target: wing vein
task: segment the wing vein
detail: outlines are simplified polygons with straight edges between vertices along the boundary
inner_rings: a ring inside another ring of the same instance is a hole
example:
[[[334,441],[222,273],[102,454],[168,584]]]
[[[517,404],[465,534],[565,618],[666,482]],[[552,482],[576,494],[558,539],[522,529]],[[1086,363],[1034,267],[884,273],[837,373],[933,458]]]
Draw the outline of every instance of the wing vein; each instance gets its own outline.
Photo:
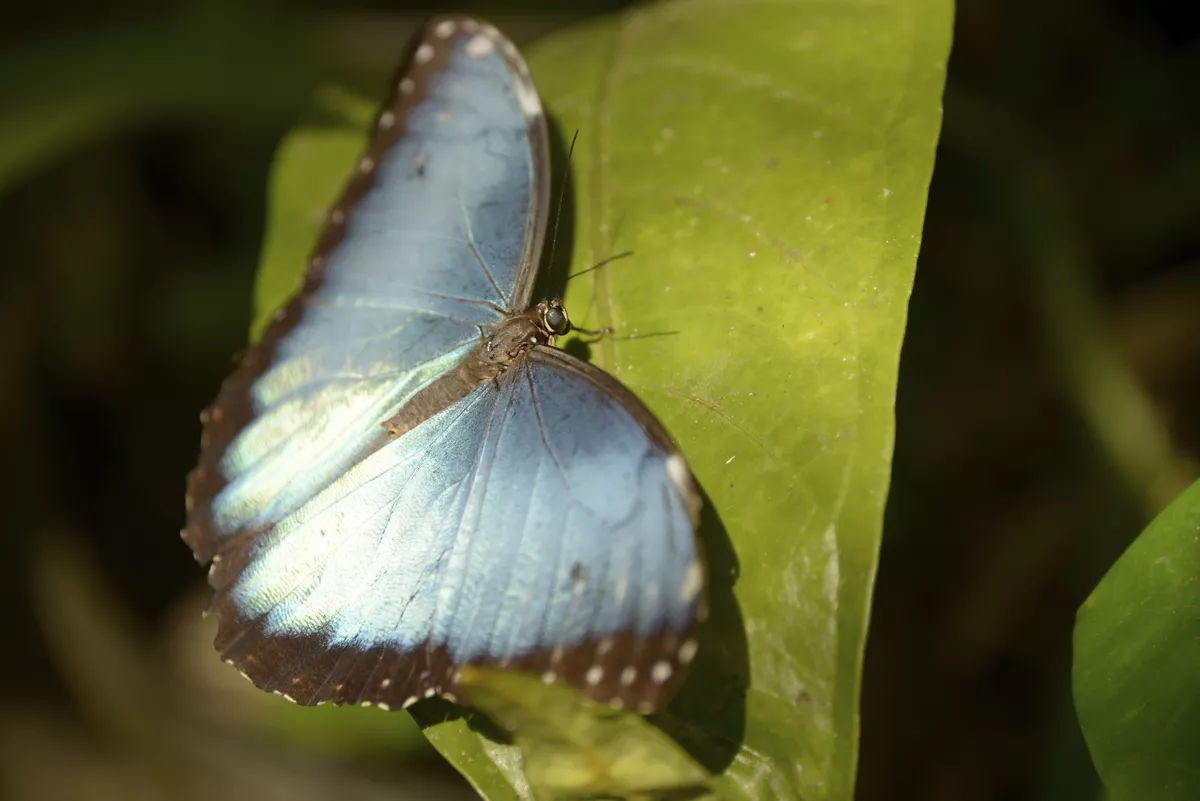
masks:
[[[516,565],[519,560],[526,537],[533,498],[531,497],[530,502],[526,505],[519,532],[514,553],[513,566],[508,572],[505,587],[506,594],[512,583],[513,575],[516,571]],[[503,645],[503,652],[499,655],[501,660],[508,660],[515,643],[516,635],[519,631],[519,626],[514,625],[513,633]],[[542,472],[542,465],[539,459],[533,478],[532,486],[536,487]],[[493,653],[498,632],[494,629],[492,635]],[[505,610],[502,603],[498,619],[502,619]]]
[[[545,433],[545,428],[532,378],[532,370],[526,368],[525,377],[530,389],[531,399],[531,405],[534,411],[538,426],[538,431],[544,448],[560,473],[569,496],[572,496],[570,482],[565,471],[551,447]]]
[[[501,424],[497,430],[495,452],[493,456],[493,460],[499,457],[501,444],[504,436],[504,422],[510,418],[516,395],[515,388],[510,392],[504,415],[501,419]],[[469,644],[478,619],[480,605],[477,601],[474,609],[471,613],[471,617],[463,637],[463,642]],[[494,415],[489,421],[488,428],[484,430],[489,434],[491,427],[494,422]],[[507,575],[511,578],[512,570],[511,563]],[[484,498],[482,502],[486,502],[486,485],[484,491]],[[484,441],[486,442],[489,437],[485,434]],[[469,561],[468,570],[463,572],[465,576],[469,570]],[[528,505],[526,511],[526,520],[528,515]],[[518,536],[518,546],[521,540]],[[455,611],[457,615],[457,605]]]
[[[466,512],[470,505],[471,495],[474,492],[486,450],[486,437],[479,446],[478,454],[473,463],[467,482],[469,488],[467,501],[464,505],[457,524],[457,535],[449,546],[439,557],[438,562],[445,558],[455,542],[465,535],[467,540],[464,550],[466,554],[461,572],[462,576],[455,591],[454,606],[450,614],[447,626],[452,625],[462,599],[462,588],[465,583],[470,564],[470,546],[476,532],[465,533]],[[490,431],[500,403],[493,403],[487,424],[482,430]],[[437,619],[441,585],[435,598],[433,619]],[[486,495],[486,483],[482,490]],[[445,575],[441,584],[445,583]],[[477,523],[473,528],[477,529]]]
[[[470,219],[463,202],[461,190],[461,173],[459,173],[456,185],[456,197],[458,206],[467,236],[467,242],[482,270],[506,310],[509,306],[509,300],[502,291],[479,251],[476,243]]]

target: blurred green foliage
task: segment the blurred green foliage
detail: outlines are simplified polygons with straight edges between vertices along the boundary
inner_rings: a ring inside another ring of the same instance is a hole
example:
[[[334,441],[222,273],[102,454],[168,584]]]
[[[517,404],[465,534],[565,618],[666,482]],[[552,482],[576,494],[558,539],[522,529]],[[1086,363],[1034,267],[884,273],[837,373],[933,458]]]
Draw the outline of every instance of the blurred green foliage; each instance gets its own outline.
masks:
[[[1074,638],[1074,693],[1082,727],[1091,753],[1113,800],[1154,798],[1163,801],[1183,801],[1200,797],[1200,690],[1196,687],[1200,669],[1200,484],[1195,483],[1160,514],[1108,572],[1080,610]]]
[[[467,790],[395,716],[368,710],[295,709],[253,689],[214,659],[201,622],[202,573],[169,533],[182,525],[182,478],[195,459],[199,411],[210,399],[250,327],[252,282],[265,228],[265,188],[275,145],[306,111],[315,84],[330,80],[375,97],[422,9],[358,3],[181,4],[174,11],[136,0],[101,4],[11,4],[0,13],[0,242],[0,494],[14,575],[0,586],[10,623],[0,730],[0,794],[13,798],[308,797],[462,797]],[[1150,517],[1195,475],[1200,428],[1200,111],[1194,103],[1200,23],[1188,5],[1165,0],[1041,3],[1034,0],[962,0],[957,7],[946,112],[900,371],[896,454],[865,666],[859,799],[1095,799],[1103,793],[1070,704],[1070,647],[1075,610]],[[570,7],[531,2],[469,4],[525,43],[533,35],[623,4],[600,0]],[[72,602],[87,615],[47,614],[46,599]],[[395,748],[381,749],[377,726],[395,727]],[[43,547],[64,536],[87,544],[82,550]],[[95,586],[108,587],[109,603],[90,602]],[[777,338],[764,333],[758,347],[769,355]]]

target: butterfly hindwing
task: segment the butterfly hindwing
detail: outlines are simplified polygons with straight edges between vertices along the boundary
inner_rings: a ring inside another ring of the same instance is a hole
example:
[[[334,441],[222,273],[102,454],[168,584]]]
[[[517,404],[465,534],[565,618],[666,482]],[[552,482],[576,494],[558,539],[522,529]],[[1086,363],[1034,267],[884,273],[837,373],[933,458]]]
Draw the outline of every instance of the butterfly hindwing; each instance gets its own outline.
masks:
[[[500,521],[495,534],[480,532],[478,543],[459,546],[468,567],[462,582],[488,588],[462,599],[449,629],[452,654],[457,663],[517,664],[550,680],[567,680],[594,698],[649,712],[668,698],[696,651],[695,625],[706,616],[704,561],[694,534],[700,503],[687,466],[658,422],[633,394],[605,373],[559,350],[540,346],[500,382],[497,417],[485,442],[495,444],[491,475],[508,477],[501,485],[487,488],[485,508]],[[505,515],[502,510],[518,495],[529,498],[522,514]],[[545,567],[553,553],[553,569]]]
[[[552,680],[568,680],[595,698],[651,710],[665,697],[695,652],[694,625],[703,614],[704,567],[693,533],[696,498],[687,469],[655,421],[633,396],[597,369],[551,348],[535,348],[525,362],[372,454],[302,508],[259,537],[221,601],[220,614],[240,619],[239,639],[219,643],[257,683],[302,701],[367,701],[395,708],[432,692],[455,693],[457,667],[475,664],[522,667]]]

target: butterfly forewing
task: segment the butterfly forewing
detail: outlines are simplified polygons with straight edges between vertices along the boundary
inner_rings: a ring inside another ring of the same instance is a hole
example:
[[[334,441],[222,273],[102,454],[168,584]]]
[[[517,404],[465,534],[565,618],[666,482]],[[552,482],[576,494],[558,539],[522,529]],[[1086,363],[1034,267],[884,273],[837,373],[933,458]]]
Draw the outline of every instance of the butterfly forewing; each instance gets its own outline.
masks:
[[[545,122],[528,71],[514,47],[492,27],[469,18],[449,17],[431,21],[416,44],[344,193],[331,210],[302,291],[276,317],[257,346],[249,350],[206,414],[201,461],[189,480],[190,515],[184,537],[202,561],[211,558],[237,536],[263,530],[292,511],[381,443],[379,421],[395,413],[411,395],[456,364],[478,339],[480,327],[493,325],[529,297],[546,224],[549,180]]]

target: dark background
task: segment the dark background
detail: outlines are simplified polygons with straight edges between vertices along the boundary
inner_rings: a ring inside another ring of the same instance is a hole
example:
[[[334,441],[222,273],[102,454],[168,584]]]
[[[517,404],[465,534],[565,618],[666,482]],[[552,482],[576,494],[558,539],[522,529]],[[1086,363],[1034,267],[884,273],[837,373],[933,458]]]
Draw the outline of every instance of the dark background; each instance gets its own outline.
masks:
[[[98,3],[7,4],[0,13],[0,147],[21,136],[44,147],[45,157],[26,165],[0,153],[0,485],[8,576],[0,596],[8,613],[0,663],[0,789],[16,798],[415,798],[462,797],[466,790],[411,732],[348,740],[328,715],[285,723],[222,665],[199,673],[188,653],[204,578],[174,534],[183,524],[182,482],[198,451],[198,412],[212,397],[248,331],[252,280],[263,232],[265,184],[273,148],[302,110],[318,75],[373,88],[372,78],[387,74],[417,18],[452,6],[347,2],[198,3],[173,9],[145,0]],[[1098,799],[1101,793],[1069,701],[1070,634],[1075,609],[1132,537],[1196,472],[1200,445],[1200,46],[1200,12],[1194,4],[1151,0],[963,0],[958,8],[940,144],[900,373],[897,450],[866,662],[858,799]],[[472,3],[520,40],[620,3]],[[74,140],[49,140],[40,124],[77,114]]]

